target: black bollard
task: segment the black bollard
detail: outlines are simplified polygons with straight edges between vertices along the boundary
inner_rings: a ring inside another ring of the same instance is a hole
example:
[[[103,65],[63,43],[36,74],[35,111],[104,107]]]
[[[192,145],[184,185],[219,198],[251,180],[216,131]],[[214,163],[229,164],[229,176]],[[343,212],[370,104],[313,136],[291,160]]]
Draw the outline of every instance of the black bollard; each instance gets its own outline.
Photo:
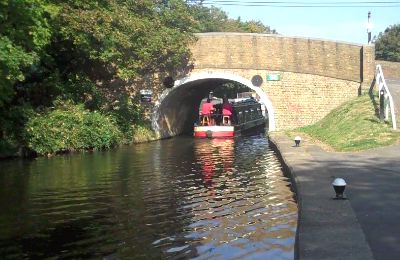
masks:
[[[379,108],[379,117],[380,121],[384,121],[385,117],[385,113],[384,109],[385,111],[384,102],[385,104],[384,90],[382,90],[380,91]]]

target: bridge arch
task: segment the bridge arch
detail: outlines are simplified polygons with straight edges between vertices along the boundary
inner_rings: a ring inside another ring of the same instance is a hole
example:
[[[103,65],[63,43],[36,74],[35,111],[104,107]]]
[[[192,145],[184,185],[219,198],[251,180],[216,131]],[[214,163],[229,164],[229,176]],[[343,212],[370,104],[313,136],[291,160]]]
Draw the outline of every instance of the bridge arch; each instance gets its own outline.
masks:
[[[154,95],[153,103],[145,105],[150,109],[154,108],[152,116],[153,129],[160,133],[161,137],[173,136],[189,130],[198,116],[197,110],[202,98],[217,85],[226,82],[238,82],[257,92],[268,111],[270,119],[269,130],[280,130],[291,129],[315,123],[341,104],[369,90],[373,83],[375,66],[373,45],[362,45],[318,39],[291,37],[276,35],[240,33],[204,33],[196,35],[198,40],[190,47],[192,55],[191,63],[184,76],[176,81],[173,88],[166,90],[161,85],[162,79],[157,75],[149,79],[148,85],[144,84],[143,89],[152,88]],[[250,80],[256,76],[263,79],[258,87],[253,86]],[[181,71],[173,74],[184,73]]]
[[[272,103],[270,99],[263,90],[258,87],[253,85],[251,81],[241,76],[230,73],[218,72],[200,72],[189,75],[174,82],[173,88],[165,90],[161,95],[159,100],[155,105],[152,117],[152,125],[154,130],[162,137],[168,137],[180,134],[187,131],[191,130],[193,123],[197,118],[198,112],[198,108],[202,99],[211,91],[222,84],[228,82],[237,82],[255,91],[260,98],[260,102],[265,106],[268,114],[268,128],[270,132],[276,130],[275,119],[275,111]]]
[[[239,83],[255,91],[260,98],[260,102],[266,107],[268,114],[269,120],[268,127],[269,131],[275,131],[275,125],[274,108],[271,101],[267,95],[258,87],[253,85],[251,81],[241,76],[233,74],[228,73],[214,72],[203,72],[201,73],[197,73],[181,79],[176,81],[175,84],[176,87],[180,87],[189,82],[193,82],[206,79],[222,79]]]

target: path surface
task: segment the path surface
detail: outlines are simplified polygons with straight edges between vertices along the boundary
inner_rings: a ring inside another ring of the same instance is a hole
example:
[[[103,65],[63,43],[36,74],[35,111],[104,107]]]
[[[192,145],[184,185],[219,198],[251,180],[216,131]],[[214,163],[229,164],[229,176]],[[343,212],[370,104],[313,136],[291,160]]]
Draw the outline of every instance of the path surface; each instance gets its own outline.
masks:
[[[396,121],[399,128],[400,116],[400,79],[397,79],[389,78],[385,80],[388,86],[390,92],[393,98],[393,100],[395,107]]]
[[[400,159],[400,145],[354,153],[338,153],[326,152],[306,139],[302,141],[301,147],[294,147],[292,140],[280,133],[271,133],[271,142],[277,146],[296,183],[299,203],[299,218],[297,244],[297,257],[301,259],[400,259]],[[348,200],[333,200],[334,192],[331,184],[335,177],[344,178],[347,183],[345,194]]]

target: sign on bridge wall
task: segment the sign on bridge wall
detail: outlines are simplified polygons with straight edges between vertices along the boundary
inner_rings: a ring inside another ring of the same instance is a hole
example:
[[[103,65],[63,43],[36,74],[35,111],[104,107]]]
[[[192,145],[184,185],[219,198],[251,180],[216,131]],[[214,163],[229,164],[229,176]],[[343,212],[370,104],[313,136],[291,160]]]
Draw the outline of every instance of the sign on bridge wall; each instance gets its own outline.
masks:
[[[140,90],[140,98],[141,102],[148,103],[152,101],[152,97],[153,91],[148,89],[142,89],[144,90]]]
[[[279,81],[281,79],[281,75],[279,74],[267,74],[267,81]]]

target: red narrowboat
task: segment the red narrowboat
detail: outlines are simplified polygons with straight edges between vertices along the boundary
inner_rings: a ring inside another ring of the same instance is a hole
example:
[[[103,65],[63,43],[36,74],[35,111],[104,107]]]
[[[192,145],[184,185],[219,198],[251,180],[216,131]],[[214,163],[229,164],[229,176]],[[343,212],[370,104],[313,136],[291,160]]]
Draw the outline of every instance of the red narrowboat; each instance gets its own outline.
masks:
[[[214,104],[215,112],[209,115],[200,115],[198,120],[194,126],[194,137],[199,138],[232,138],[240,135],[246,131],[257,128],[265,127],[267,120],[263,113],[261,104],[253,99],[235,100],[231,103],[233,108],[233,112],[231,116],[224,116],[222,113],[222,104]]]

